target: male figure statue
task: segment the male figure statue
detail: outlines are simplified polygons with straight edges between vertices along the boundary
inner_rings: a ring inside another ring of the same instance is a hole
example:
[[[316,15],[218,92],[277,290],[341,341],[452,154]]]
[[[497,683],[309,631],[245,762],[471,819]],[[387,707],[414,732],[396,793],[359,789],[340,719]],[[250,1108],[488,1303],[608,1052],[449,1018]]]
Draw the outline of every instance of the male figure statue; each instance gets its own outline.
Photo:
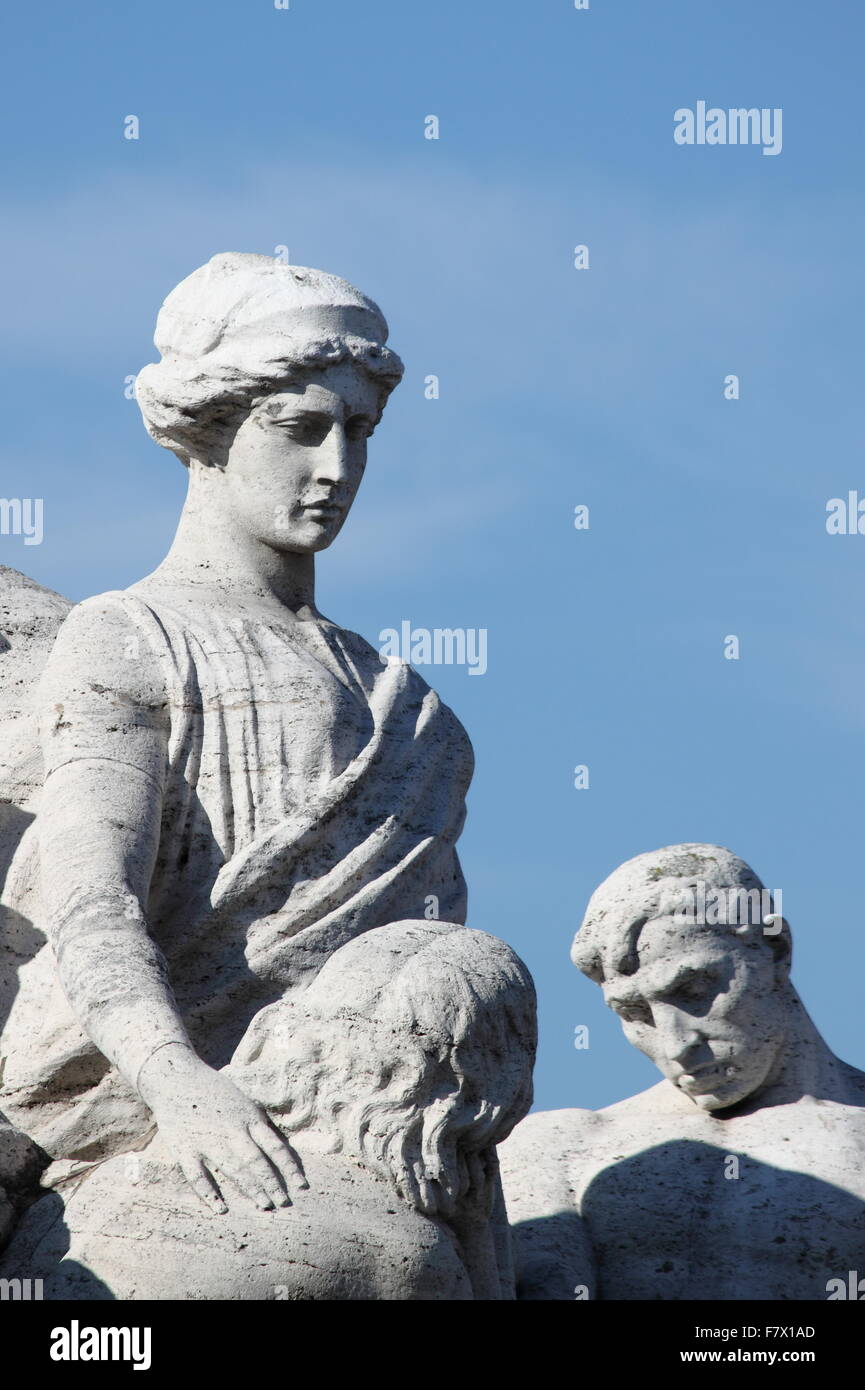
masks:
[[[747,864],[717,845],[688,844],[639,855],[616,870],[594,893],[571,953],[576,966],[602,987],[607,1004],[619,1014],[626,1037],[656,1064],[665,1079],[638,1095],[596,1112],[572,1109],[530,1114],[500,1151],[506,1200],[517,1243],[518,1296],[527,1299],[799,1300],[856,1297],[865,1264],[865,1075],[834,1056],[810,1019],[789,977],[791,944],[788,924],[768,906],[762,884]]]

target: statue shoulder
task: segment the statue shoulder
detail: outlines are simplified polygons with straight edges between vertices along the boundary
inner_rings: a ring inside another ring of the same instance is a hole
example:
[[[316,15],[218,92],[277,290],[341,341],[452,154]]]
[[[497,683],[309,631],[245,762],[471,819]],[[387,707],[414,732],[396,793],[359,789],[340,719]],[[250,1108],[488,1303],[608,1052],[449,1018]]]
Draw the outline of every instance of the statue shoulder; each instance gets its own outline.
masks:
[[[74,699],[110,699],[118,697],[144,706],[165,705],[165,682],[159,661],[145,630],[135,616],[136,605],[146,612],[145,606],[122,591],[108,591],[84,600],[71,609],[59,629],[42,673],[39,695],[40,706],[62,704]]]
[[[575,1172],[580,1168],[582,1156],[593,1149],[599,1141],[601,1131],[607,1123],[603,1113],[584,1109],[570,1108],[552,1111],[535,1112],[526,1117],[498,1149],[505,1192],[510,1206],[512,1194],[532,1192],[537,1200],[542,1189],[548,1200],[567,1197],[573,1192]]]
[[[604,1112],[575,1108],[566,1108],[557,1110],[532,1112],[520,1122],[499,1150],[500,1155],[528,1153],[540,1147],[548,1153],[572,1152],[575,1145],[582,1147],[603,1121]]]
[[[611,1129],[644,1115],[655,1117],[668,1113],[678,1114],[682,1112],[682,1096],[667,1080],[662,1080],[652,1086],[612,1104],[594,1113]]]

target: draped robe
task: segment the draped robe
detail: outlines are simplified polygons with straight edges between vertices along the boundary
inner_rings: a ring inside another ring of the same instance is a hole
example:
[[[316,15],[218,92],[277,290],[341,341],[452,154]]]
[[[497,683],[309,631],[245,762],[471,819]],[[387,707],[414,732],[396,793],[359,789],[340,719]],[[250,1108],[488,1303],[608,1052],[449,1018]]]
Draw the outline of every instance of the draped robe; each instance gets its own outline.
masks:
[[[213,1066],[225,1065],[258,1010],[310,982],[330,954],[358,934],[395,919],[431,917],[465,923],[466,890],[455,847],[465,816],[464,800],[472,770],[471,746],[458,720],[410,666],[382,658],[365,640],[324,621],[239,617],[211,603],[175,605],[145,580],[132,590],[102,594],[78,606],[64,624],[42,678],[40,705],[60,710],[43,745],[46,777],[72,759],[100,759],[120,778],[125,758],[134,758],[122,719],[106,724],[105,702],[81,688],[66,709],[58,649],[74,650],[76,630],[94,633],[94,617],[110,613],[128,632],[128,659],[155,664],[167,697],[168,722],[158,851],[145,910],[150,935],[162,953],[181,1018],[199,1054]],[[142,1143],[152,1122],[137,1094],[87,1037],[61,988],[40,892],[38,803],[14,857],[1,899],[0,964],[7,1017],[0,1042],[0,1109],[55,1159],[97,1159]],[[63,941],[73,973],[76,925]],[[86,808],[81,808],[81,836],[87,836]]]

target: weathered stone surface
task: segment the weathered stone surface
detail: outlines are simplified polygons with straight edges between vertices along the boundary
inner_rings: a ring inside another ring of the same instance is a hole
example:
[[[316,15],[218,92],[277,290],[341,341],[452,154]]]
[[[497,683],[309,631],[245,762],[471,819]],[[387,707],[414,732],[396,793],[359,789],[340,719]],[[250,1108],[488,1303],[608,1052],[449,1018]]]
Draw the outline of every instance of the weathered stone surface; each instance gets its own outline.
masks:
[[[37,682],[60,627],[72,606],[69,601],[9,567],[0,566],[0,818],[0,837],[5,832],[9,817],[6,808],[10,805],[25,807],[41,785],[42,780],[33,699]]]
[[[509,947],[492,937],[448,923],[404,922],[377,928],[336,951],[304,994],[265,1007],[255,1018],[227,1072],[247,1096],[258,1101],[298,1153],[310,1186],[294,1193],[292,1205],[265,1212],[240,1193],[226,1213],[208,1212],[184,1177],[161,1133],[136,1152],[91,1165],[56,1164],[44,1177],[56,1190],[28,1210],[0,1267],[0,1276],[41,1278],[47,1298],[466,1299],[504,1296],[491,1214],[499,1190],[495,1148],[530,1105],[535,1005],[529,975]]]
[[[0,973],[4,986],[0,1102],[10,1121],[50,1155],[52,1192],[35,1203],[4,1258],[7,1272],[37,1255],[22,1251],[43,1222],[49,1264],[51,1213],[63,1202],[78,1253],[93,1257],[89,1288],[141,1297],[136,1241],[91,1245],[115,1218],[175,1249],[157,1296],[192,1297],[186,1236],[171,1231],[172,1204],[206,1225],[213,1248],[254,1207],[287,1235],[267,1276],[296,1258],[294,1214],[304,1211],[320,1251],[311,1283],[292,1282],[293,1296],[353,1296],[351,1279],[340,1285],[344,1246],[327,1255],[327,1162],[312,1157],[313,1181],[306,1192],[296,1155],[278,1125],[289,1089],[258,1099],[258,1062],[247,1056],[240,1082],[232,1058],[264,1017],[288,1027],[293,1001],[311,994],[327,963],[369,935],[412,919],[427,934],[440,917],[459,955],[466,890],[455,847],[463,822],[473,754],[461,724],[409,665],[384,661],[366,641],[332,623],[315,607],[314,556],[335,541],[361,483],[369,438],[402,371],[378,306],[338,277],[254,255],[217,255],[174,290],[160,312],[155,339],[162,358],[138,374],[137,392],[147,429],[189,468],[189,492],[174,544],[155,572],[127,590],[104,593],[74,607],[51,645],[47,636],[61,600],[33,599],[47,608],[44,643],[33,651],[33,670],[45,659],[35,698],[41,788],[24,787],[38,813],[18,843],[4,883]],[[464,1260],[443,1274],[422,1272],[402,1289],[385,1267],[364,1275],[383,1297],[437,1297],[470,1284],[475,1296],[509,1296],[508,1239],[502,1212],[480,1218],[467,1190],[447,1215]],[[487,1167],[490,1196],[500,1192],[491,1148],[529,1101],[494,1099],[515,1065],[524,1078],[533,1053],[533,992],[524,970],[520,976],[521,1042],[475,1082],[477,1112],[460,1144]],[[372,1164],[366,1151],[346,1160],[368,1174],[349,1178],[391,1231],[390,1205],[401,1190],[421,1248],[444,1217],[424,1197],[442,1178],[435,1145],[418,1156],[412,1192]],[[435,1048],[448,1049],[448,1026],[461,1027],[459,972],[441,975]],[[234,1297],[258,1296],[240,1273],[215,1262],[212,1290],[236,1278]],[[126,1160],[144,1163],[144,1187],[123,1185]],[[365,1104],[376,1110],[387,1082],[371,1075]],[[439,1093],[406,1097],[421,1111],[445,1103]],[[400,1066],[407,1040],[393,1031],[391,1069]],[[466,1244],[487,1254],[465,1259]]]
[[[665,1079],[645,1092],[599,1111],[563,1110],[530,1115],[501,1149],[503,1183],[516,1239],[519,1297],[538,1299],[825,1299],[865,1261],[865,1075],[836,1058],[816,1030],[790,980],[790,928],[768,901],[753,870],[726,850],[710,845],[681,845],[638,856],[617,870],[593,895],[572,952],[574,962],[603,988],[607,1002],[619,1014],[626,1037],[658,1066]],[[752,894],[745,912],[738,889]]]
[[[42,761],[38,738],[35,694],[38,680],[59,629],[72,606],[69,601],[10,567],[0,566],[0,884],[5,884],[9,867],[34,816],[34,808],[42,782]],[[0,1249],[11,1231],[16,1209],[15,1199],[34,1183],[44,1162],[34,1145],[0,1116]],[[0,900],[0,1033],[17,989],[17,966],[45,941],[41,933],[5,902]]]
[[[17,1214],[26,1197],[35,1190],[41,1173],[45,1166],[46,1158],[28,1138],[9,1124],[4,1116],[0,1113],[0,1251],[2,1249],[14,1227]]]

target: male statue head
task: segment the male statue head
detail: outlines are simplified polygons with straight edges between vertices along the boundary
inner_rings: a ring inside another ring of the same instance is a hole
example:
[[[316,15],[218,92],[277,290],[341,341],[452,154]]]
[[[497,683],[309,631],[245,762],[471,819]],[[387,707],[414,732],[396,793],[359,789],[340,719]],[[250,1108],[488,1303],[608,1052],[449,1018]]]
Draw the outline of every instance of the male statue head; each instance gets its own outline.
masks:
[[[842,1282],[838,1272],[862,1267],[865,1151],[865,1074],[836,1058],[808,1016],[790,978],[790,931],[780,911],[780,891],[770,895],[747,863],[716,844],[680,844],[639,855],[617,868],[593,894],[571,951],[575,965],[602,987],[607,1004],[619,1015],[626,1038],[661,1069],[662,1081],[597,1110],[574,1108],[532,1113],[519,1125],[500,1151],[503,1189],[515,1239],[519,1299],[683,1300],[815,1299]]]
[[[720,1111],[739,1104],[778,1080],[803,1009],[790,979],[791,935],[752,868],[724,848],[703,844],[683,844],[636,856],[615,870],[593,894],[570,955],[580,970],[602,987],[607,1004],[619,1015],[626,1038],[656,1064],[668,1081],[703,1111]]]

